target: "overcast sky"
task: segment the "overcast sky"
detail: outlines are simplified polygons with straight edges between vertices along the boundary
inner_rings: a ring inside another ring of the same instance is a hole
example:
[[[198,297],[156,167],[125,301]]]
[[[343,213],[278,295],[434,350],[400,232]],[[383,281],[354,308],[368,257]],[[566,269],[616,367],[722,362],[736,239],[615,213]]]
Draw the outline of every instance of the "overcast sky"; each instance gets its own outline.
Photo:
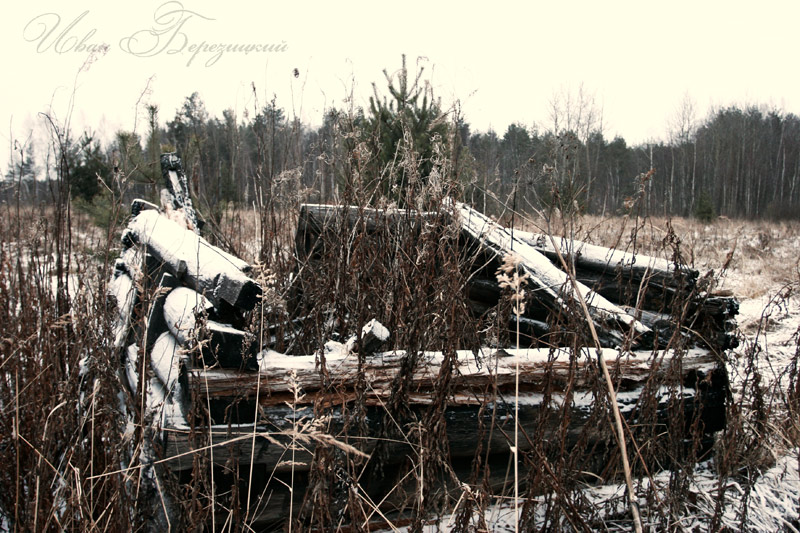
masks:
[[[687,94],[703,119],[711,106],[761,104],[800,115],[800,72],[797,67],[800,2],[607,2],[446,3],[433,1],[361,2],[261,2],[258,8],[237,0],[216,1],[60,2],[50,0],[7,3],[0,24],[5,71],[0,108],[0,140],[6,148],[43,123],[38,113],[48,111],[61,123],[71,116],[73,132],[88,128],[106,140],[119,128],[146,134],[145,105],[158,104],[162,123],[172,118],[185,97],[198,90],[210,114],[221,117],[222,110],[232,108],[241,120],[276,96],[277,104],[309,124],[318,124],[326,107],[345,107],[351,94],[356,106],[366,106],[372,82],[384,87],[382,70],[396,71],[405,52],[410,65],[421,64],[446,108],[457,100],[473,131],[495,130],[501,136],[511,122],[548,127],[550,103],[555,95],[584,90],[602,112],[605,136],[622,135],[630,144],[666,137],[668,123]],[[251,46],[251,52],[218,53],[207,48],[218,43]],[[5,169],[8,147],[0,162]]]

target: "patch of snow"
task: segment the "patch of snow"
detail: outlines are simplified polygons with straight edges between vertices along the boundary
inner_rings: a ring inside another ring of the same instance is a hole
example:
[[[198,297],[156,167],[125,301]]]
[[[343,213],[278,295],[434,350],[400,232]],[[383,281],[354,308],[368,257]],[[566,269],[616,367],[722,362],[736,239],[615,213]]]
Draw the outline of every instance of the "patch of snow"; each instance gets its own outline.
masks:
[[[135,299],[136,291],[132,279],[126,274],[122,273],[111,280],[108,286],[108,293],[115,299],[117,307],[117,314],[116,319],[113,324],[114,340],[114,347],[121,348],[125,341],[129,330],[133,306]]]

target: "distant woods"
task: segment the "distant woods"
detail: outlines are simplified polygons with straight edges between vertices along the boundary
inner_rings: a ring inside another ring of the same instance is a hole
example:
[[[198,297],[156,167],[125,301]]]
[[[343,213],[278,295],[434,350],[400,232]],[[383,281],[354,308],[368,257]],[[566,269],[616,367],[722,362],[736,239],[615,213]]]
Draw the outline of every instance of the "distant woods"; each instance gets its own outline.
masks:
[[[622,137],[606,138],[601,115],[591,99],[582,92],[552,99],[548,123],[531,127],[515,123],[501,133],[473,131],[458,109],[443,110],[419,69],[407,68],[405,60],[397,72],[384,71],[387,85],[375,85],[367,108],[327,109],[317,127],[292,119],[276,99],[260,102],[240,115],[228,109],[219,117],[209,115],[198,93],[190,95],[162,128],[161,109],[151,104],[142,133],[118,132],[108,147],[85,134],[71,142],[65,158],[72,197],[91,205],[110,195],[156,197],[160,184],[159,155],[166,150],[180,153],[201,209],[212,210],[228,205],[259,206],[277,185],[290,182],[311,201],[330,202],[357,192],[367,201],[409,202],[409,190],[418,192],[432,180],[456,187],[462,198],[491,213],[504,203],[519,210],[552,209],[611,215],[637,210],[640,214],[692,216],[710,220],[718,216],[779,219],[800,217],[800,117],[761,107],[731,107],[716,109],[699,121],[688,99],[676,114],[663,141],[630,146]],[[55,173],[34,165],[34,148],[29,140],[23,147],[16,143],[0,191],[1,200],[33,199],[48,192],[47,177]]]

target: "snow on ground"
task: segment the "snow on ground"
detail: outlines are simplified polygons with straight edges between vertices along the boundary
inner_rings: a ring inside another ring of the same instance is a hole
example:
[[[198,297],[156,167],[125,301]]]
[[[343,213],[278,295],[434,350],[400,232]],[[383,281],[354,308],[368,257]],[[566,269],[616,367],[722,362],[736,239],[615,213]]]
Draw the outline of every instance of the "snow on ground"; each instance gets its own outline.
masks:
[[[788,381],[787,368],[798,351],[800,320],[800,287],[797,282],[790,283],[772,279],[769,290],[740,301],[739,328],[743,336],[741,345],[731,355],[729,369],[735,398],[741,391],[741,384],[746,372],[746,353],[757,353],[756,362],[768,399],[774,402],[775,412],[781,414],[780,401]],[[732,531],[782,531],[800,533],[800,448],[777,445],[772,466],[759,474],[748,490],[743,479],[728,478],[724,489],[725,507],[720,526]],[[676,531],[703,531],[708,529],[720,494],[719,480],[712,459],[696,466],[690,490],[694,497],[687,501],[679,524],[675,524]],[[608,531],[629,531],[633,528],[629,520],[618,518],[627,514],[627,501],[624,484],[586,486],[583,493],[606,518],[604,528]],[[485,510],[483,516],[491,532],[515,531],[515,517],[513,501],[507,499],[502,503],[496,503]],[[764,280],[754,280],[751,275],[733,271],[724,283],[736,291]],[[425,532],[447,532],[453,528],[455,512],[424,528]],[[667,494],[670,474],[664,471],[653,478],[658,493]],[[647,527],[646,501],[640,499],[640,507],[645,511],[643,525]],[[747,514],[742,516],[742,502],[746,499]],[[384,531],[409,531],[408,527],[388,529]],[[647,487],[647,480],[641,480],[640,490]],[[479,521],[476,515],[472,522],[476,527]]]

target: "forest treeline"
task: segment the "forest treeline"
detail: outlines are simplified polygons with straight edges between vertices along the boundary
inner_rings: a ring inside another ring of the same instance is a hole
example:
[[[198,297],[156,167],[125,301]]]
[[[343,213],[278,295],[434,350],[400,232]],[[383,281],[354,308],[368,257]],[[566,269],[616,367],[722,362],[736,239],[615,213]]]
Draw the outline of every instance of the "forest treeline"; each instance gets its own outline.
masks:
[[[500,202],[524,210],[556,207],[598,214],[617,214],[636,205],[644,214],[713,217],[717,215],[745,218],[797,218],[800,211],[800,117],[760,106],[731,106],[712,110],[704,120],[694,120],[691,104],[683,104],[664,141],[630,146],[623,137],[606,138],[600,115],[586,97],[553,100],[549,126],[510,125],[503,133],[474,131],[457,110],[443,110],[419,72],[410,72],[404,67],[386,78],[386,87],[376,85],[367,108],[326,110],[319,126],[310,126],[290,117],[275,98],[240,116],[227,109],[220,118],[209,114],[198,93],[191,94],[162,127],[161,112],[155,104],[147,107],[148,127],[143,134],[119,131],[107,147],[88,134],[63,144],[58,172],[64,173],[72,195],[89,206],[124,181],[126,194],[155,198],[160,187],[159,154],[165,151],[179,152],[201,206],[252,205],[280,180],[288,180],[306,192],[310,201],[328,202],[338,199],[356,181],[374,197],[394,199],[401,203],[407,190],[436,179],[458,184],[462,197],[489,211]],[[18,193],[26,198],[46,194],[49,187],[34,162],[34,147],[30,144],[15,147],[3,186],[3,198],[8,201]]]

